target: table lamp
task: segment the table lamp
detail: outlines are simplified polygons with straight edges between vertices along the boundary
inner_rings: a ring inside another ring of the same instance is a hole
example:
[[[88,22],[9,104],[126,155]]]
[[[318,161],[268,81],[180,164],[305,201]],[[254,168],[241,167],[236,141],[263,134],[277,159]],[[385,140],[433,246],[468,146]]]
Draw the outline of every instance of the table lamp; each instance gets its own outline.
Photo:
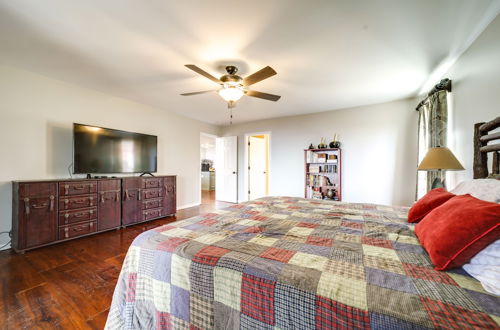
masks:
[[[432,189],[441,187],[446,188],[444,179],[442,179],[442,170],[464,170],[464,168],[450,150],[446,147],[433,147],[435,148],[430,148],[418,167],[417,170],[423,170],[427,171],[438,170],[439,176],[434,179],[432,183]]]

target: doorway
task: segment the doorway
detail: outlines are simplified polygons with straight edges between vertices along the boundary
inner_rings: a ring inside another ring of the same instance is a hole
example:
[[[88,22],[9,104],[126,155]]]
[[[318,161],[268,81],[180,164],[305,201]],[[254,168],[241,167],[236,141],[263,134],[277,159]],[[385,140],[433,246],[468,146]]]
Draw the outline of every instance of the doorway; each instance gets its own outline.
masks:
[[[247,199],[251,200],[267,196],[269,195],[270,173],[270,132],[265,132],[263,133],[254,133],[245,135],[246,141],[245,140],[246,151],[245,178]]]
[[[217,136],[205,133],[200,133],[200,178],[201,200],[201,204],[209,204],[215,202],[215,191],[216,187],[215,180],[216,142]]]

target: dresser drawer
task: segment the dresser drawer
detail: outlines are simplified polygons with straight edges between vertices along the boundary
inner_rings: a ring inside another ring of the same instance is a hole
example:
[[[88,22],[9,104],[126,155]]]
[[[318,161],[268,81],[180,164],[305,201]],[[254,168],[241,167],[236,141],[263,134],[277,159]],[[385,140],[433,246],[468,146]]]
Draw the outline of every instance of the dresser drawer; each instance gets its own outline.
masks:
[[[150,189],[143,189],[142,191],[142,195],[143,199],[148,199],[162,197],[163,195],[163,188],[152,188]]]
[[[74,182],[63,182],[59,183],[59,196],[78,195],[89,194],[96,193],[97,189],[97,181],[78,181]]]
[[[40,197],[56,196],[57,192],[57,183],[51,182],[53,183],[45,183],[23,183],[19,184],[19,195],[21,198]]]
[[[162,187],[163,183],[163,178],[143,178],[142,181],[142,188],[146,189],[147,188],[158,188]]]
[[[59,225],[61,226],[84,221],[95,220],[97,217],[97,208],[95,207],[79,210],[63,211],[59,213]]]
[[[142,205],[143,205],[142,209],[144,210],[158,208],[162,207],[162,203],[163,203],[162,199],[151,199],[153,200],[148,200],[144,201]]]
[[[79,197],[73,196],[61,197],[59,201],[59,209],[60,211],[76,209],[91,207],[95,206],[96,204],[96,195],[90,195],[88,196],[77,196]]]
[[[160,208],[156,209],[144,210],[143,213],[143,221],[161,217],[162,215],[162,209]]]
[[[70,238],[72,238],[96,232],[97,230],[97,222],[95,221],[84,223],[71,225],[59,228],[59,239],[62,240]]]

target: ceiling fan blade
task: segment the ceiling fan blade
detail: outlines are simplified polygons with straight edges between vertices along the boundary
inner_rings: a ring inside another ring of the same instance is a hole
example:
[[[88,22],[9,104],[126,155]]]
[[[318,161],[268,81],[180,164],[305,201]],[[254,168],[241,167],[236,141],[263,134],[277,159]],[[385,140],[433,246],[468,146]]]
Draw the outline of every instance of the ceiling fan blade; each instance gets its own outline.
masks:
[[[209,90],[205,91],[201,91],[195,92],[183,93],[179,95],[185,96],[188,96],[202,94],[207,93],[216,92],[216,90]]]
[[[243,80],[242,84],[245,86],[249,86],[277,74],[277,72],[269,66],[266,66],[266,67],[262,69],[243,79]]]
[[[277,101],[282,97],[278,95],[277,95],[260,92],[251,90],[250,90],[245,93],[248,96],[256,97],[259,98],[276,102]]]
[[[186,65],[186,67],[207,78],[219,84],[221,84],[221,81],[208,73],[195,65],[189,64]]]

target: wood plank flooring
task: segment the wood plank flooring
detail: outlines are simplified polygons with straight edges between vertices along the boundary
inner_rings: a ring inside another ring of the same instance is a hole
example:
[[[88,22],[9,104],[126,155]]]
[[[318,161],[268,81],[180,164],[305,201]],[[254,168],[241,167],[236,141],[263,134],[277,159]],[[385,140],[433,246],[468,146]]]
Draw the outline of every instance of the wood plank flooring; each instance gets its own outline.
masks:
[[[0,329],[103,329],[106,320],[114,289],[124,257],[133,239],[142,232],[169,222],[188,218],[231,205],[227,203],[214,201],[214,192],[203,191],[202,205],[178,211],[175,217],[165,218],[133,226],[30,251],[22,255],[8,250],[0,252]]]

